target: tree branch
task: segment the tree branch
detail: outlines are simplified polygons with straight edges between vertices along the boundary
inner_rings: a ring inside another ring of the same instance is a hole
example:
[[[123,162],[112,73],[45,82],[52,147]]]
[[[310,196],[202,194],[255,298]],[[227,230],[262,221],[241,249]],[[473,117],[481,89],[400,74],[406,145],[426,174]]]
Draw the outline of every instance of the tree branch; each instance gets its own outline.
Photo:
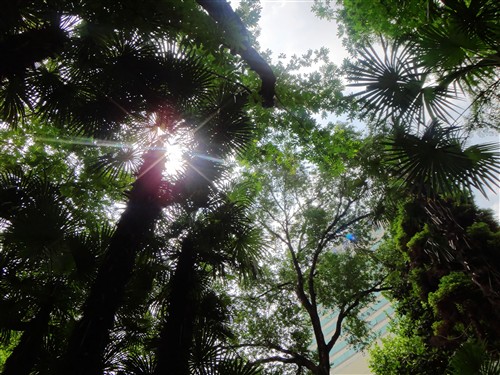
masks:
[[[391,287],[379,287],[385,279],[385,277],[371,288],[360,292],[348,300],[355,299],[351,304],[345,305],[341,308],[337,320],[336,325],[336,329],[333,335],[327,344],[328,350],[329,351],[331,350],[341,334],[342,328],[342,322],[350,313],[354,309],[361,303],[362,298],[367,296],[370,294],[387,290],[391,290]]]
[[[251,296],[248,298],[254,299],[258,299],[272,292],[272,291],[281,290],[286,286],[289,286],[293,284],[290,282],[284,282],[273,287],[256,296]]]
[[[374,213],[371,212],[364,214],[353,219],[348,222],[343,224],[332,233],[325,239],[325,244],[333,239],[340,232],[346,229],[350,226],[372,215]]]
[[[320,240],[321,247],[322,246],[323,246],[330,240],[331,234],[329,236],[329,234],[333,229],[347,213],[351,206],[354,201],[352,200],[348,200],[348,201],[341,213],[339,213],[341,204],[342,204],[342,198],[340,198],[340,201],[336,211],[336,215],[332,222],[330,224],[325,230]],[[337,233],[339,231],[338,229],[333,233]],[[319,244],[318,247],[320,246]]]
[[[357,217],[342,225],[338,228],[332,233],[325,238],[323,237],[328,234],[328,232],[332,230],[337,223],[346,215],[347,209],[345,209],[343,213],[339,215],[337,215],[333,222],[329,225],[322,238],[319,242],[313,256],[310,269],[308,278],[309,282],[309,289],[314,291],[314,276],[319,256],[328,242],[332,240],[338,233],[357,222],[362,220],[371,215],[371,212]],[[311,297],[311,302],[316,305],[315,298],[315,293],[311,294],[310,290]],[[353,203],[350,200],[346,207],[348,207]]]
[[[257,365],[265,363],[275,362],[288,363],[292,363],[297,365],[306,367],[314,373],[317,372],[318,366],[312,361],[308,358],[301,354],[272,343],[253,343],[249,344],[241,344],[236,347],[258,347],[266,349],[272,349],[287,355],[290,357],[285,357],[278,355],[268,357],[255,360],[250,363],[253,365]]]
[[[263,99],[262,105],[267,108],[274,107],[274,102],[276,78],[270,66],[256,50],[252,46],[250,42],[251,39],[248,31],[238,15],[233,10],[227,1],[223,0],[197,0],[197,3],[202,6],[215,21],[220,24],[224,31],[229,34],[236,34],[241,45],[231,45],[230,48],[240,55],[243,60],[258,74],[261,80],[261,88],[259,93]]]

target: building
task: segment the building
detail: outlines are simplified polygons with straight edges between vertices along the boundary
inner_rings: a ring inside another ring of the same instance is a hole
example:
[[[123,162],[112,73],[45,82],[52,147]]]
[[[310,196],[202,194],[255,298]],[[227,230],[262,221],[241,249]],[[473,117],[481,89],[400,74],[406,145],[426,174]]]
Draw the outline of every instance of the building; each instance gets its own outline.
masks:
[[[371,374],[368,365],[368,354],[361,352],[348,343],[346,336],[341,336],[330,352],[330,360],[333,365],[331,369],[331,374],[342,375],[367,375]],[[372,330],[379,337],[386,334],[394,310],[389,301],[379,293],[378,293],[373,304],[362,312],[364,318],[369,324]],[[322,315],[321,322],[326,339],[330,338],[334,332],[338,314],[333,312]],[[311,347],[314,351],[316,343],[314,343]]]

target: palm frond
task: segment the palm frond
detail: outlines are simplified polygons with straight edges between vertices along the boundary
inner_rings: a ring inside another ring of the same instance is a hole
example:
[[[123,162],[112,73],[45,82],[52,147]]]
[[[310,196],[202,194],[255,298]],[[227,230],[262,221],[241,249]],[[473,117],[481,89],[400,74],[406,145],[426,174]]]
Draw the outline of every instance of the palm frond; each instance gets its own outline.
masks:
[[[452,194],[458,190],[476,188],[484,194],[486,194],[484,187],[492,188],[499,186],[498,175],[500,168],[500,158],[497,150],[498,146],[494,144],[473,145],[465,149],[461,140],[457,137],[455,128],[443,128],[438,122],[434,121],[428,126],[420,137],[411,134],[400,128],[395,131],[394,138],[385,144],[389,147],[386,151],[385,160],[391,167],[394,175],[398,177],[409,191],[418,195],[433,196],[440,194]]]
[[[199,241],[200,245],[198,249],[201,260],[209,264],[220,274],[225,274],[225,267],[233,267],[242,278],[255,276],[258,272],[258,260],[261,254],[262,244],[259,230],[253,225],[247,211],[249,201],[229,201],[226,196],[222,197],[218,196],[216,201],[212,200],[209,206],[210,210],[203,218],[195,235],[205,241]]]
[[[498,16],[500,9],[498,2],[491,0],[474,0],[470,1],[460,0],[445,3],[443,10],[448,21],[451,26],[462,33],[469,35],[470,39],[476,42],[476,47],[483,43],[493,48],[497,46],[500,27],[498,24]]]
[[[203,329],[197,333],[193,343],[190,358],[190,370],[192,374],[199,375],[257,375],[261,374],[261,369],[257,366],[251,364],[233,352],[223,347],[223,343],[216,338],[210,330]]]
[[[31,107],[31,101],[24,80],[17,76],[13,76],[5,79],[1,79],[0,84],[0,120],[4,121],[11,126],[15,128],[18,122],[25,117],[26,111],[25,107]]]
[[[161,87],[166,91],[168,101],[180,108],[199,108],[203,100],[206,100],[210,95],[210,91],[214,86],[214,76],[212,72],[208,70],[202,57],[196,55],[195,49],[187,44],[178,44],[171,42],[165,42],[158,42],[160,49],[159,57],[163,68],[163,74],[160,76],[165,84]]]
[[[123,361],[120,366],[118,374],[123,375],[153,375],[156,367],[156,362],[154,356],[150,355],[146,353],[130,353]]]
[[[415,45],[410,43],[406,44],[394,43],[391,47],[382,40],[382,54],[378,53],[373,46],[364,47],[360,52],[358,60],[347,68],[348,80],[357,82],[349,86],[361,86],[366,88],[362,91],[351,95],[356,98],[361,108],[362,114],[367,116],[378,124],[382,123],[392,118],[409,123],[419,121],[429,115],[433,118],[440,118],[445,119],[450,117],[454,107],[449,100],[455,94],[443,85],[429,83],[429,71],[424,65],[420,63],[414,53]]]
[[[141,150],[137,148],[125,146],[110,152],[100,157],[97,162],[90,167],[91,172],[95,173],[100,177],[105,177],[111,180],[114,180],[126,176],[130,176],[134,174],[138,171],[140,163],[140,158]]]
[[[257,366],[251,364],[240,357],[235,357],[231,358],[228,358],[222,361],[218,368],[218,375],[258,375],[262,373],[262,370]]]
[[[499,373],[500,367],[500,361],[494,359],[488,352],[484,342],[467,342],[459,348],[451,359],[449,365],[449,369],[452,375],[495,375]]]

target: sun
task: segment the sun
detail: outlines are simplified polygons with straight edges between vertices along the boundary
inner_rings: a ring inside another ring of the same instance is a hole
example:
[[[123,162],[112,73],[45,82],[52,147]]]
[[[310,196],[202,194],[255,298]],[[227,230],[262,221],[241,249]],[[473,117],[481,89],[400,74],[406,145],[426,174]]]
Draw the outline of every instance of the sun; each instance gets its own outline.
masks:
[[[187,148],[177,143],[174,143],[165,145],[166,151],[165,149],[166,154],[165,161],[165,170],[166,174],[170,176],[179,174],[183,170],[185,169],[186,165],[185,155],[187,151]]]
[[[162,136],[163,142],[163,146],[165,150],[165,174],[168,176],[173,176],[177,175],[187,168],[187,156],[192,145],[193,138],[189,131],[178,131],[173,134],[168,134],[164,133]]]

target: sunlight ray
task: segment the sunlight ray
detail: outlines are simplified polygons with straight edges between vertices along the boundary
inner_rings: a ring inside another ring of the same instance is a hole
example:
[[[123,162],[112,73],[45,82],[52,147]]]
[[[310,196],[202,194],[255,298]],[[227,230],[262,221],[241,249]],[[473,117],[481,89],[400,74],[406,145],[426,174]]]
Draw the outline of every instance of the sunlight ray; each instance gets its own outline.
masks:
[[[166,159],[167,155],[166,153],[162,153],[160,157],[156,160],[147,168],[142,173],[137,176],[137,180],[139,180],[141,178],[153,168],[159,163],[164,160]],[[158,149],[160,149],[159,147]]]
[[[110,147],[119,148],[130,147],[134,147],[135,145],[131,143],[127,143],[112,141],[101,140],[92,138],[84,137],[58,138],[60,137],[53,138],[47,137],[34,137],[35,141],[49,142],[54,143],[65,144],[80,145],[92,147]]]
[[[224,159],[212,157],[210,156],[197,153],[192,153],[193,156],[203,159],[216,162],[217,163],[221,164],[225,164],[225,160]]]
[[[212,119],[213,119],[218,112],[218,111],[219,110],[215,111],[206,118],[199,126],[194,129],[193,133],[195,134],[202,128]]]

